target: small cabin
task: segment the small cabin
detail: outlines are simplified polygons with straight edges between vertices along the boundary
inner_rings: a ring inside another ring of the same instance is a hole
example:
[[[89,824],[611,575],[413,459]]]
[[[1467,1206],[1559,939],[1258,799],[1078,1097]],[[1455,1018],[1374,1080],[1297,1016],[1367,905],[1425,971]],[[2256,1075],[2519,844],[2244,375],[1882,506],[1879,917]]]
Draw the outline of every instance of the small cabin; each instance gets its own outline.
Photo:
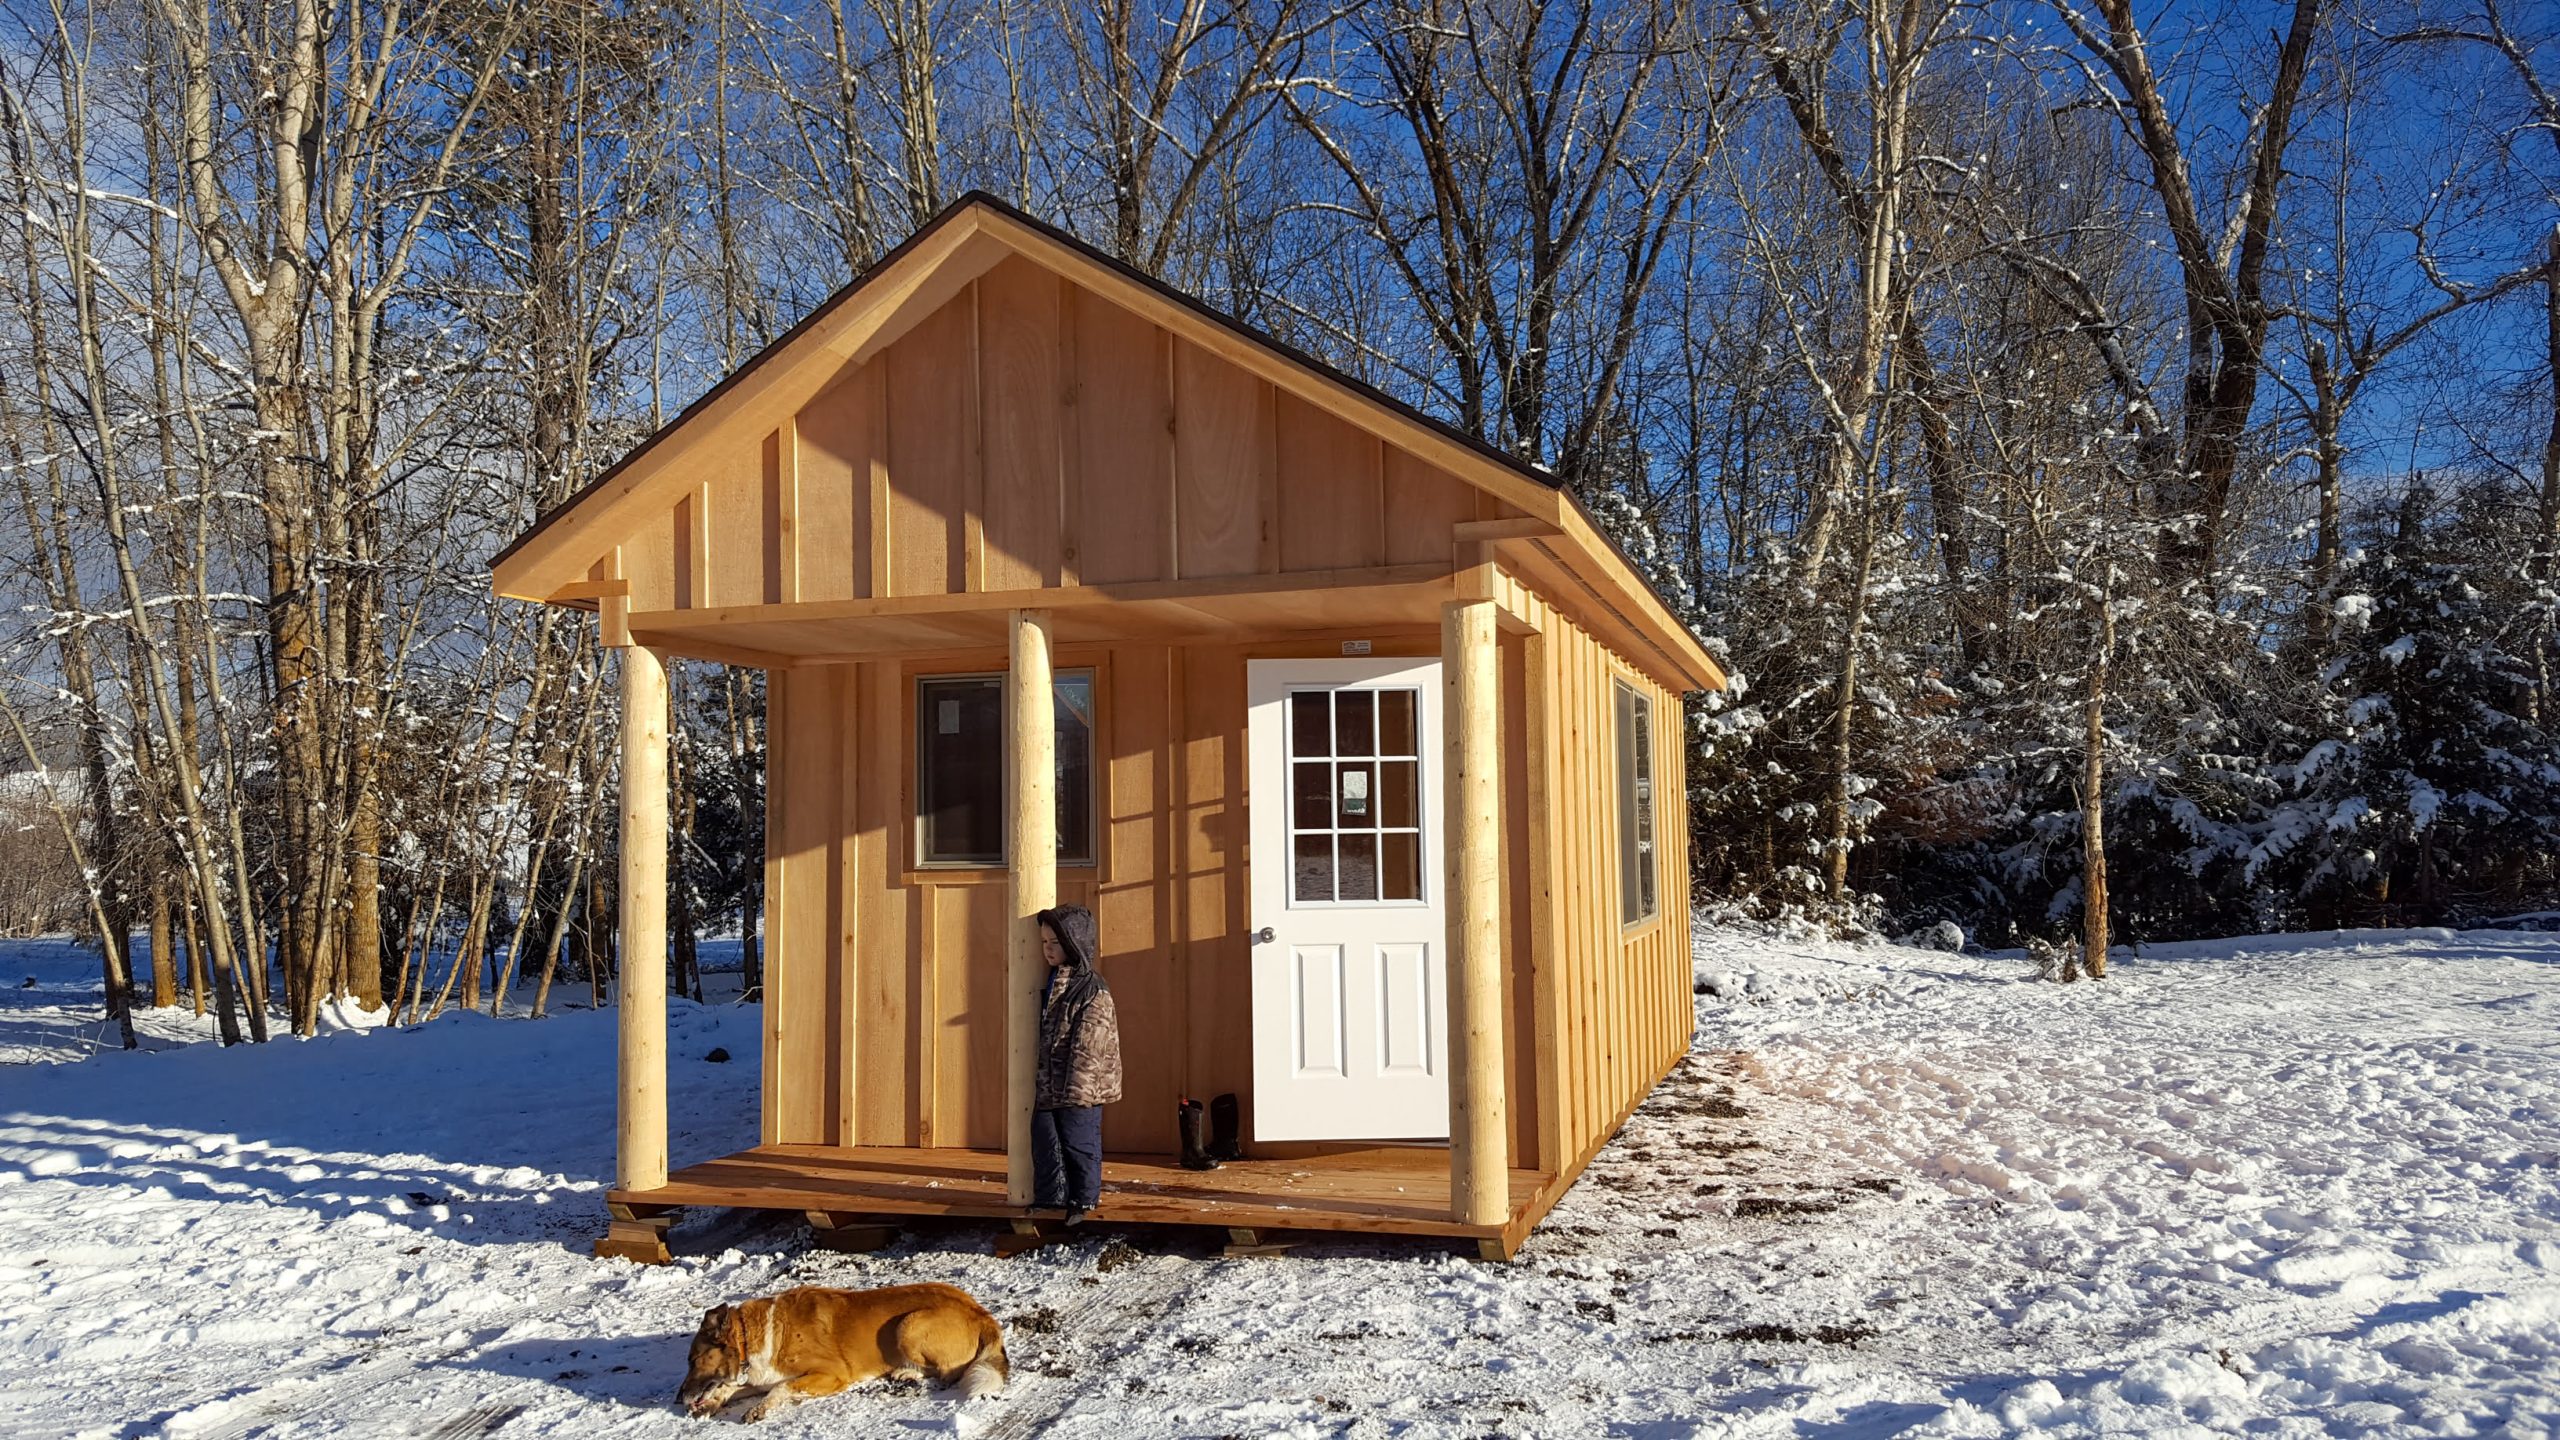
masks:
[[[822,1227],[880,1226],[912,1214],[1024,1218],[1040,962],[1033,913],[1061,901],[1091,907],[1123,1034],[1126,1098],[1106,1110],[1104,1222],[1425,1234],[1507,1258],[1691,1040],[1682,695],[1723,684],[1720,669],[1553,479],[982,194],[954,205],[495,558],[500,595],[591,610],[622,661],[620,1151],[604,1253],[662,1259],[666,1219],[686,1205],[793,1209]],[[764,670],[769,722],[761,1145],[669,1168],[665,1046],[665,953],[667,656]],[[1202,1173],[1178,1167],[1178,1101],[1237,1096],[1245,1158]]]

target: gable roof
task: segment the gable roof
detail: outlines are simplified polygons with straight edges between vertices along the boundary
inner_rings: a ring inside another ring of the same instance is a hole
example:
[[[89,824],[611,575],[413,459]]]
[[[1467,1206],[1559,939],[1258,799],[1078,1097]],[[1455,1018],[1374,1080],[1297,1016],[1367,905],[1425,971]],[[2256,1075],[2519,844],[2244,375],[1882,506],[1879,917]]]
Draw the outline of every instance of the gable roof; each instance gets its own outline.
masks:
[[[726,377],[594,480],[545,514],[489,561],[498,594],[542,603],[582,580],[598,546],[578,543],[614,529],[671,498],[684,479],[679,464],[706,433],[744,423],[755,428],[792,411],[841,371],[870,359],[1006,257],[1017,254],[1082,284],[1356,426],[1442,466],[1461,479],[1555,526],[1578,558],[1598,562],[1612,592],[1643,614],[1626,617],[1696,685],[1721,689],[1724,673],[1557,478],[1121,261],[981,190],[966,193]]]

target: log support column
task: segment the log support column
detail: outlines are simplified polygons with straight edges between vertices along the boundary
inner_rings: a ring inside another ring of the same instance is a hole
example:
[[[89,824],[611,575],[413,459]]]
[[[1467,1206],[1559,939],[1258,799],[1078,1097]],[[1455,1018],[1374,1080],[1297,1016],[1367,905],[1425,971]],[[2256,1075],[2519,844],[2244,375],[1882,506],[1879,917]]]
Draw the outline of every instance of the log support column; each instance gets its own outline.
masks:
[[[618,1188],[635,1191],[662,1188],[667,1182],[666,1026],[669,700],[664,654],[643,645],[623,649],[622,683],[620,851]]]
[[[664,653],[638,644],[621,648],[619,979],[617,1077],[617,1190],[639,1193],[664,1187],[668,1182],[666,1028],[669,699]],[[670,1213],[658,1207],[617,1206],[608,1236],[596,1246],[599,1254],[665,1262],[663,1235]]]
[[[1501,996],[1499,655],[1496,636],[1496,604],[1489,598],[1454,603],[1444,609],[1443,646],[1445,757],[1443,835],[1446,871],[1451,1117],[1451,1215],[1456,1222],[1502,1226],[1509,1218],[1507,1133]]]
[[[1028,1207],[1034,1197],[1031,1131],[1035,1094],[1038,1025],[1045,974],[1036,915],[1057,903],[1055,780],[1055,730],[1049,614],[1041,610],[1017,610],[1009,616],[1010,660],[1006,686],[1007,735],[1004,774],[1009,798],[1006,833],[1011,913],[1007,977],[1007,1192],[1009,1204]]]

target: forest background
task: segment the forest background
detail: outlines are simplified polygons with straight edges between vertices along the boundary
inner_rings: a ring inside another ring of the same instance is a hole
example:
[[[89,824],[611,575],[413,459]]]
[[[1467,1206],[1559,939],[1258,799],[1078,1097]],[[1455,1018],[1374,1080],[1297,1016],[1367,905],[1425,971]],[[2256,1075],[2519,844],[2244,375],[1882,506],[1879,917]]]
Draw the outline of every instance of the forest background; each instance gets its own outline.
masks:
[[[1722,917],[2048,947],[2063,975],[2120,943],[2304,927],[2478,920],[2556,905],[2560,844],[2560,10],[2468,0],[2151,4],[2119,0],[809,0],[342,0],[0,0],[0,508],[0,897],[0,929],[97,935],[110,999],[211,1008],[227,1040],[313,1030],[333,997],[414,1015],[609,982],[614,913],[612,667],[585,617],[493,599],[487,557],[967,188],[985,189],[1554,473],[1599,517],[1736,676],[1687,713],[1698,898]],[[762,693],[755,673],[681,665],[677,681],[675,980],[698,993],[697,938],[742,931],[752,984],[761,893]]]

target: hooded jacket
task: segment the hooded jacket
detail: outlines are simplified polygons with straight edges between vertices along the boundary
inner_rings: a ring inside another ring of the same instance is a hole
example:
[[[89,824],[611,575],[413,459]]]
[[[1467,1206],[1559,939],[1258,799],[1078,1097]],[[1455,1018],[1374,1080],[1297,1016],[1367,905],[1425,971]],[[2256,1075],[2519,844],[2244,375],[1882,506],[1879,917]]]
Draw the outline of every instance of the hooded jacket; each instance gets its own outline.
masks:
[[[1098,925],[1091,911],[1081,906],[1062,906],[1041,912],[1037,918],[1057,934],[1064,956],[1061,965],[1045,980],[1039,1038],[1035,1107],[1042,1109],[1083,1107],[1115,1101],[1122,1097],[1121,1049],[1114,1004],[1108,988],[1093,963],[1098,946]]]

